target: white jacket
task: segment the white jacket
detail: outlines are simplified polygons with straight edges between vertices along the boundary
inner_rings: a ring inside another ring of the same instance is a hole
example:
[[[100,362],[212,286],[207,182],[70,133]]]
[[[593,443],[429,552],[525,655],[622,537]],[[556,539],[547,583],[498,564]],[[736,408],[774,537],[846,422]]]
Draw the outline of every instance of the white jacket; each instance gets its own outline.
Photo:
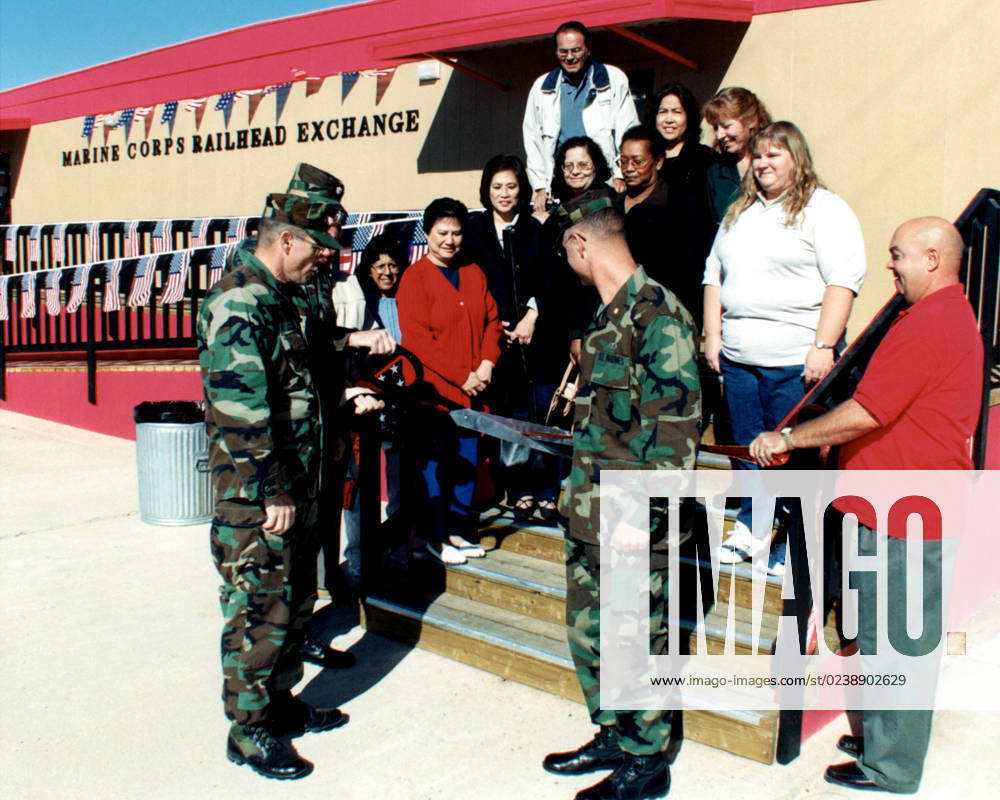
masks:
[[[615,177],[620,177],[621,173],[616,163],[621,138],[625,131],[639,122],[626,75],[620,68],[594,61],[592,65],[591,80],[592,87],[582,115],[583,124],[588,136],[594,140],[602,150]],[[558,67],[538,77],[530,90],[523,123],[523,136],[528,176],[533,190],[549,189],[553,174],[555,152],[559,138],[561,105],[560,92],[563,79],[562,69]]]

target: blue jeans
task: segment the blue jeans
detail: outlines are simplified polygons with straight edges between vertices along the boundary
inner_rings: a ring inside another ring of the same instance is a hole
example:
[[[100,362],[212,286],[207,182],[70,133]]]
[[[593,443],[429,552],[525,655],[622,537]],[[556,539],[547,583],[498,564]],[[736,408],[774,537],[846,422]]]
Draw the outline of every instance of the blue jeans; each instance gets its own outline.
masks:
[[[451,420],[437,422],[426,432],[418,450],[418,468],[422,481],[425,505],[422,517],[422,535],[426,542],[444,542],[448,535],[455,533],[464,534],[465,529],[475,520],[473,503],[476,484],[479,434],[460,432]]]
[[[763,367],[741,364],[720,355],[720,364],[724,381],[724,393],[729,412],[733,437],[735,445],[749,445],[761,432],[774,429],[788,413],[804,396],[806,387],[802,376],[804,365],[773,367]],[[750,498],[744,498],[737,519],[750,527],[752,516],[752,504]],[[737,468],[755,470],[758,466],[738,461]]]

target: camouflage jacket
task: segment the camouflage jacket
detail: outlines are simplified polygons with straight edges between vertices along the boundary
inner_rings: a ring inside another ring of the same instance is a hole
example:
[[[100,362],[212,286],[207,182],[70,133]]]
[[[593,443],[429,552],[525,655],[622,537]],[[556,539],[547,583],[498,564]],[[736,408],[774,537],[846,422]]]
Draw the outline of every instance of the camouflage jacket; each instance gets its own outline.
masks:
[[[600,475],[602,469],[694,469],[699,432],[700,394],[692,318],[672,293],[648,277],[640,266],[607,306],[599,308],[583,341],[580,363],[581,383],[575,403],[572,469],[561,490],[560,511],[568,520],[570,537],[593,544],[598,544]]]
[[[322,426],[317,389],[310,368],[310,351],[305,321],[295,302],[296,286],[281,284],[253,254],[243,252],[240,257],[242,264],[226,274],[208,293],[200,309],[197,327],[200,363],[207,405],[206,418],[210,448],[209,459],[218,500],[240,498],[258,501],[288,492],[297,500],[312,498],[317,490]]]

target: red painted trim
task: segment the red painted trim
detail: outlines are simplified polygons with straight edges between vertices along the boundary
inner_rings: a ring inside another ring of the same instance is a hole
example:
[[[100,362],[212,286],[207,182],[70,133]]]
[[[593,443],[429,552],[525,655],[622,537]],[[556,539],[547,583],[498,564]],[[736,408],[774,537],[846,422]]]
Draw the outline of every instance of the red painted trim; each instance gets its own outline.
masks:
[[[0,131],[20,130],[30,128],[31,124],[31,120],[27,118],[10,118],[4,117],[0,119]]]
[[[572,18],[596,26],[675,17],[749,22],[755,0],[623,0],[612,5],[603,0],[493,0],[488,4],[456,3],[452,0],[373,0],[367,2],[251,25],[103,64],[0,93],[0,120],[28,120],[35,124],[214,94],[230,90],[249,89],[290,80],[292,67],[320,77],[357,69],[393,66],[426,53],[549,35],[561,21]]]
[[[754,15],[812,8],[861,2],[867,2],[871,0],[754,0]]]
[[[97,379],[97,405],[87,404],[87,371],[55,370],[48,371],[8,371],[6,377],[6,399],[0,402],[0,408],[100,433],[134,440],[133,407],[147,400],[203,400],[203,393],[200,372],[99,372]]]

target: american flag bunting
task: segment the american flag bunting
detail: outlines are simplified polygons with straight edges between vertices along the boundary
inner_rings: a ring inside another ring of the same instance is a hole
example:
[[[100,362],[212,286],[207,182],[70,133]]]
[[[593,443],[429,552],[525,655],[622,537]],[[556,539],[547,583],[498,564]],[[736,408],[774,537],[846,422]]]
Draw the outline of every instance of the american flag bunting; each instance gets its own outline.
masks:
[[[50,316],[58,316],[61,312],[60,284],[61,270],[55,269],[47,270],[45,284],[46,308]]]
[[[170,235],[170,231],[172,226],[172,221],[168,220],[157,220],[154,225],[151,235],[152,247],[152,252],[157,253],[168,251],[173,249]]]
[[[77,311],[85,299],[90,279],[91,264],[85,264],[74,269],[70,294],[66,307],[66,313],[73,313]]]
[[[140,307],[148,304],[150,298],[152,282],[155,275],[157,257],[153,255],[141,256],[137,264],[131,287],[126,303],[131,307]]]
[[[103,304],[103,311],[108,312],[118,311],[121,307],[119,290],[120,276],[123,264],[123,259],[116,259],[105,264],[105,278]]]
[[[52,257],[53,263],[61,265],[65,263],[65,251],[66,223],[59,223],[54,227],[52,235]]]
[[[97,262],[101,260],[101,237],[100,222],[91,222],[87,224],[87,235],[90,253],[90,262]]]
[[[29,263],[34,262],[41,268],[40,243],[41,225],[33,225],[30,229],[28,244],[29,256]]]
[[[415,228],[411,242],[410,251],[410,263],[412,264],[425,256],[428,251],[428,247],[426,235],[423,230],[421,225],[417,224]]]
[[[88,141],[88,145],[91,140],[95,124],[96,115],[89,115],[85,117],[82,131],[81,138],[86,138]]]
[[[126,225],[126,231],[125,235],[128,254],[132,257],[137,257],[140,255],[141,245],[140,220],[131,220]]]
[[[37,272],[29,272],[21,275],[21,307],[20,316],[23,318],[34,318],[36,314],[35,292]]]
[[[212,247],[210,257],[207,284],[206,288],[210,288],[221,279],[225,268],[225,264],[229,254],[236,245],[219,245]]]
[[[205,243],[205,232],[207,228],[207,220],[201,218],[192,220],[189,237],[189,247],[202,247]]]
[[[7,321],[9,318],[8,295],[8,286],[10,279],[14,276],[6,275],[0,275],[0,321]]]
[[[184,297],[190,264],[190,250],[182,250],[174,253],[171,259],[167,277],[162,288],[159,301],[160,305],[164,305],[181,301]]]
[[[174,124],[179,103],[178,101],[171,101],[164,104],[161,116],[160,123],[168,125],[168,131],[172,134]]]

